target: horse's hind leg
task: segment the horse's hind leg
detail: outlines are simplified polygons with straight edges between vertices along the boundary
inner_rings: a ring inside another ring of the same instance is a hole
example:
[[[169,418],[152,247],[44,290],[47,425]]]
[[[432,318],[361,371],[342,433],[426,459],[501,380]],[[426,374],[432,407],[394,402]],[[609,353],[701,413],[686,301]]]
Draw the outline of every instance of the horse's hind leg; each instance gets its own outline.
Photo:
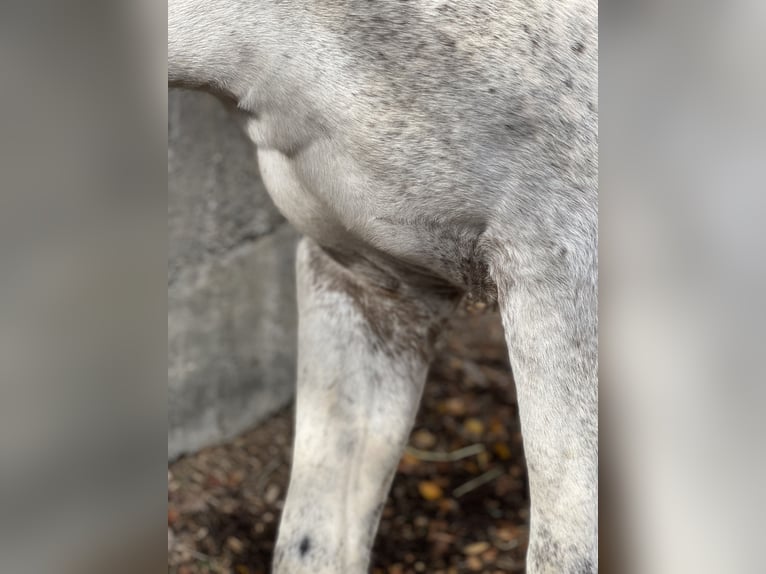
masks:
[[[531,508],[531,527],[526,571],[532,574],[590,574],[597,571],[598,461],[597,302],[595,250],[591,262],[574,268],[563,262],[532,273],[519,272],[510,259],[501,260],[496,267],[506,272],[497,277],[498,295],[516,384],[530,486]]]
[[[390,484],[413,423],[430,360],[433,333],[452,307],[451,301],[434,297],[415,298],[404,289],[387,290],[339,265],[311,241],[305,238],[298,249],[299,361],[295,448],[288,494],[280,527],[274,563],[275,574],[324,573],[360,574],[367,571],[371,545]]]

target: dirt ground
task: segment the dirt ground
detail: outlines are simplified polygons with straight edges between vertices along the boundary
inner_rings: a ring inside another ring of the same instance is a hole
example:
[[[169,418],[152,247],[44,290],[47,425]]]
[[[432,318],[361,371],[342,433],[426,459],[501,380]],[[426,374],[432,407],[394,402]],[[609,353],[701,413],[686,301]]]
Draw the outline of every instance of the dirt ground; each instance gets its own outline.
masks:
[[[421,408],[407,451],[401,460],[384,512],[373,553],[372,574],[523,572],[528,530],[528,495],[515,396],[499,319],[495,313],[472,314],[461,312],[442,341],[439,354],[430,372]],[[168,571],[175,574],[225,573],[266,574],[269,570],[276,530],[288,480],[292,428],[292,408],[280,412],[257,428],[224,445],[209,448],[170,464],[168,475]]]

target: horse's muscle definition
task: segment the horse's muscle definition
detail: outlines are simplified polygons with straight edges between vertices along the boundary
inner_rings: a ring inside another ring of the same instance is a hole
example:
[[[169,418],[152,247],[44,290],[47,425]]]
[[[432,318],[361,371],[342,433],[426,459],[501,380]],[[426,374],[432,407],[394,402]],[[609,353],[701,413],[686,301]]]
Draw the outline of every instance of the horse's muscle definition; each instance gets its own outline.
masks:
[[[275,574],[365,573],[382,506],[412,425],[438,330],[463,295],[499,304],[515,376],[531,492],[531,527],[527,569],[531,574],[597,572],[597,394],[597,5],[595,0],[169,0],[168,72],[170,84],[209,90],[235,102],[247,117],[247,131],[257,145],[261,174],[275,204],[304,236],[298,252],[299,368],[294,462],[274,558]]]

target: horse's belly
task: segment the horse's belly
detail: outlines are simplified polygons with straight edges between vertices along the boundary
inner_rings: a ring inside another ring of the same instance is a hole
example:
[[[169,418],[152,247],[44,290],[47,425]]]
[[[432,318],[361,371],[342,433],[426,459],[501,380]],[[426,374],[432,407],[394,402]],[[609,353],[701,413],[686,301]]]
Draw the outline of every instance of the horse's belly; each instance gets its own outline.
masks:
[[[359,239],[349,230],[354,226],[350,221],[351,215],[338,206],[346,203],[342,189],[346,187],[342,177],[333,177],[327,170],[328,159],[320,157],[304,157],[300,159],[291,158],[280,151],[272,149],[258,149],[258,159],[261,176],[268,191],[276,206],[285,217],[297,230],[324,245],[331,246],[341,243],[347,245]],[[337,197],[333,198],[323,197],[320,189]]]

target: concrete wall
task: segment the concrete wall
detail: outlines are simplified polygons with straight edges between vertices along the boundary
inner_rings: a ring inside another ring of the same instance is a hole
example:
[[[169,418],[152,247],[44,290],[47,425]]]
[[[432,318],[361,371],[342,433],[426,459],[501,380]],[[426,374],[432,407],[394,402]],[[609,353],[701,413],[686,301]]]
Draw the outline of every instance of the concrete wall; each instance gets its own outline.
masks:
[[[168,286],[168,454],[170,459],[235,435],[287,403],[293,395],[295,370],[295,325],[294,248],[297,235],[277,212],[260,181],[253,147],[234,118],[220,102],[207,95],[177,90],[169,92],[168,159],[168,227],[169,231]]]

